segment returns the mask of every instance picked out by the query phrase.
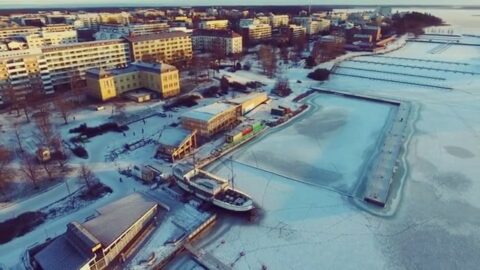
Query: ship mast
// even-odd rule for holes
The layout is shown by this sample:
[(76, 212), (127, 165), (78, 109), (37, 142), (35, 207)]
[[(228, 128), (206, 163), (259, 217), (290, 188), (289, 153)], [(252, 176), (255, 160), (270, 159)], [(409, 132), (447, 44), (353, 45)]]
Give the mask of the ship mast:
[(231, 181), (232, 189), (234, 189), (234, 177), (233, 162), (233, 158), (232, 160), (233, 155), (229, 157), (230, 163), (231, 177)]

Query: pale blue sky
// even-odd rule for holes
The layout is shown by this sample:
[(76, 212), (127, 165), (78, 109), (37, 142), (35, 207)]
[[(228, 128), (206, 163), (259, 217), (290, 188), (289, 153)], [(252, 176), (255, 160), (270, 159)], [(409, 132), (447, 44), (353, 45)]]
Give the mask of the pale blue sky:
[(376, 5), (380, 4), (387, 5), (471, 5), (480, 5), (480, 0), (460, 0), (456, 1), (448, 0), (365, 0), (310, 0), (245, 0), (241, 1), (235, 0), (152, 0), (76, 0), (72, 1), (64, 0), (0, 0), (0, 8), (13, 7), (36, 7), (43, 6), (54, 7), (77, 6), (97, 6), (101, 5), (116, 6), (130, 6), (153, 5), (174, 5), (176, 6), (205, 5), (269, 5), (286, 4), (290, 5), (307, 4), (309, 3), (323, 5), (343, 4), (354, 5)]

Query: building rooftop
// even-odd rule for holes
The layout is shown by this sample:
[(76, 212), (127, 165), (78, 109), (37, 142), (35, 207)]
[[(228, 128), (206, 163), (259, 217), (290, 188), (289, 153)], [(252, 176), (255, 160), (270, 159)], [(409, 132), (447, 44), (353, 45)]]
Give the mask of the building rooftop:
[(185, 113), (180, 117), (185, 118), (187, 118), (194, 119), (202, 121), (209, 121), (216, 116), (221, 113), (230, 109), (234, 106), (230, 104), (217, 102), (209, 105), (191, 110)]
[(57, 45), (44, 47), (42, 49), (43, 52), (50, 52), (60, 50), (73, 49), (75, 48), (92, 47), (105, 45), (122, 44), (122, 43), (127, 44), (123, 39), (110, 39), (112, 40), (107, 40), (93, 41), (83, 42), (64, 44)]
[(123, 37), (130, 42), (139, 42), (152, 40), (163, 39), (173, 38), (180, 37), (188, 37), (188, 36), (185, 32), (179, 31), (175, 31), (171, 32), (166, 32), (151, 34), (145, 35), (133, 36)]
[(171, 146), (176, 147), (180, 145), (186, 138), (192, 134), (192, 132), (188, 130), (181, 128), (176, 128), (170, 127), (172, 128), (167, 128), (163, 130), (159, 139), (158, 142), (163, 145)]
[(133, 62), (128, 66), (120, 68), (109, 69), (97, 68), (93, 68), (86, 71), (86, 74), (90, 77), (94, 77), (98, 79), (113, 76), (137, 72), (142, 71), (147, 71), (151, 72), (160, 73), (177, 70), (176, 67), (165, 63), (153, 63), (137, 62)]
[(267, 96), (266, 92), (259, 92), (255, 93), (249, 93), (251, 94), (241, 96), (227, 101), (229, 103), (237, 104), (241, 104), (245, 102), (256, 98), (261, 96), (267, 98)]
[(220, 29), (195, 29), (193, 32), (193, 36), (207, 36), (220, 37), (229, 38), (240, 37), (242, 36), (232, 30)]
[(66, 234), (63, 234), (56, 238), (43, 249), (41, 251), (34, 255), (35, 260), (39, 263), (42, 269), (49, 270), (78, 269), (79, 269), (88, 262), (91, 258), (78, 251), (68, 240)]
[(156, 205), (157, 203), (147, 198), (143, 195), (139, 193), (135, 193), (107, 205), (96, 210), (100, 215), (82, 224), (82, 226), (98, 239), (103, 246), (106, 247), (113, 243), (118, 238), (137, 221), (148, 211)]

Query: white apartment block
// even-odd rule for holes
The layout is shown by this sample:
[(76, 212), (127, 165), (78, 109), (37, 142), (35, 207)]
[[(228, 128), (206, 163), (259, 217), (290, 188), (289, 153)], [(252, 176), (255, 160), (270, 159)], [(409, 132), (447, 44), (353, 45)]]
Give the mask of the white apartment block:
[(72, 74), (77, 74), (84, 80), (85, 70), (93, 68), (115, 68), (131, 62), (130, 55), (130, 48), (128, 43), (121, 39), (115, 39), (117, 40), (100, 41), (86, 42), (46, 47), (42, 48), (42, 50), (52, 77), (53, 86), (70, 84), (71, 80)]
[(153, 23), (149, 24), (141, 24), (119, 25), (100, 25), (98, 32), (94, 34), (95, 39), (98, 40), (116, 39), (127, 36), (132, 35), (143, 35), (157, 33), (167, 31), (169, 27), (167, 23)]
[(79, 13), (81, 14), (77, 14), (77, 19), (74, 23), (74, 25), (77, 29), (84, 28), (94, 29), (98, 29), (99, 24), (101, 23), (101, 19), (99, 14), (97, 13)]
[(318, 34), (318, 33), (329, 29), (330, 27), (331, 21), (327, 19), (324, 19), (314, 20), (310, 17), (294, 17), (293, 21), (297, 24), (302, 26), (306, 28), (306, 31), (307, 35), (311, 35)]
[(289, 16), (287, 15), (270, 15), (270, 24), (273, 28), (277, 28), (283, 26), (285, 26), (289, 25)]
[(210, 51), (218, 44), (223, 46), (224, 50), (227, 55), (241, 53), (243, 49), (243, 40), (242, 36), (238, 34), (231, 30), (212, 30), (198, 29), (193, 32), (192, 39), (193, 50)]
[(33, 91), (40, 91), (47, 94), (53, 93), (53, 86), (46, 60), (40, 49), (30, 49), (26, 50), (20, 50), (0, 52), (0, 104), (8, 100), (9, 90), (13, 90), (17, 98), (23, 98)]
[(23, 36), (29, 48), (39, 48), (49, 46), (59, 45), (64, 44), (77, 43), (78, 41), (77, 30), (68, 30), (70, 31), (54, 32), (43, 31), (39, 34), (34, 34)]
[(292, 23), (289, 27), (290, 33), (292, 38), (295, 38), (305, 36), (306, 32), (306, 28), (305, 27), (293, 24)]
[(21, 36), (33, 34), (38, 34), (40, 33), (40, 29), (39, 27), (29, 26), (24, 26), (20, 27), (16, 27), (0, 28), (0, 40), (3, 40), (13, 38), (19, 36)]
[(243, 30), (244, 37), (249, 41), (247, 42), (254, 43), (260, 41), (267, 40), (271, 38), (272, 27), (268, 24), (253, 24), (246, 27), (244, 27)]
[(207, 21), (201, 21), (199, 24), (199, 28), (202, 29), (228, 29), (228, 24), (229, 24), (228, 20), (209, 20)]

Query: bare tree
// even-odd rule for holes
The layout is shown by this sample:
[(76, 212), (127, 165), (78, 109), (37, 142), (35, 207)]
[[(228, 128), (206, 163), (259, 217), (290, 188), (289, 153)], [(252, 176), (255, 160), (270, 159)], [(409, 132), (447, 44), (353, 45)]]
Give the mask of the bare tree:
[(273, 90), (276, 94), (283, 97), (286, 96), (290, 95), (292, 91), (289, 85), (289, 81), (287, 78), (283, 77), (280, 77), (278, 78)]
[(98, 181), (96, 176), (95, 175), (87, 165), (83, 164), (82, 164), (79, 171), (79, 179), (84, 182), (88, 190)]
[(233, 62), (234, 66), (236, 66), (241, 60), (242, 62), (243, 57), (244, 57), (243, 53), (239, 52), (241, 53), (233, 53), (231, 56), (231, 58)]
[(13, 126), (14, 128), (14, 133), (19, 150), (23, 153), (24, 152), (22, 140), (20, 135), (20, 131), (19, 128), (18, 123), (14, 122)]
[(280, 49), (280, 56), (284, 63), (287, 64), (289, 60), (289, 50), (287, 46), (281, 46)]
[(81, 76), (79, 71), (75, 70), (70, 72), (70, 93), (71, 95), (77, 103), (80, 103), (82, 99), (83, 101), (84, 95), (84, 81)]
[(38, 182), (40, 178), (40, 176), (39, 169), (36, 163), (35, 157), (32, 156), (28, 154), (22, 154), (21, 157), (21, 162), (20, 171), (23, 173), (24, 177), (31, 181), (35, 189), (39, 188)]
[(275, 74), (277, 70), (277, 55), (274, 48), (272, 46), (266, 45), (261, 45), (259, 49), (258, 55), (264, 74), (271, 78), (274, 77)]
[(226, 55), (225, 45), (221, 38), (216, 38), (212, 43), (212, 55), (215, 62), (219, 65), (220, 65), (221, 61), (225, 59), (227, 54)]
[(73, 111), (73, 106), (70, 100), (67, 98), (63, 96), (57, 95), (53, 101), (53, 103), (56, 109), (59, 113), (64, 121), (65, 124), (68, 124), (68, 119), (71, 114)]
[(51, 142), (51, 140), (55, 134), (55, 131), (53, 125), (51, 121), (51, 115), (49, 111), (49, 107), (46, 105), (41, 105), (38, 112), (35, 116), (34, 119), (35, 125), (38, 131), (39, 135), (37, 144), (40, 146), (50, 146)]
[(46, 175), (48, 180), (53, 182), (56, 178), (56, 172), (57, 170), (55, 164), (48, 161), (43, 161), (41, 164), (42, 167)]
[(56, 134), (52, 139), (51, 141), (51, 145), (53, 150), (55, 154), (55, 159), (59, 168), (62, 173), (68, 173), (69, 169), (68, 163), (71, 157), (70, 153), (66, 151), (64, 147), (63, 146), (63, 142), (61, 137), (60, 134)]
[(14, 170), (10, 166), (13, 159), (12, 152), (7, 148), (1, 145), (0, 146), (0, 192), (4, 193), (9, 181), (13, 178), (14, 174)]

